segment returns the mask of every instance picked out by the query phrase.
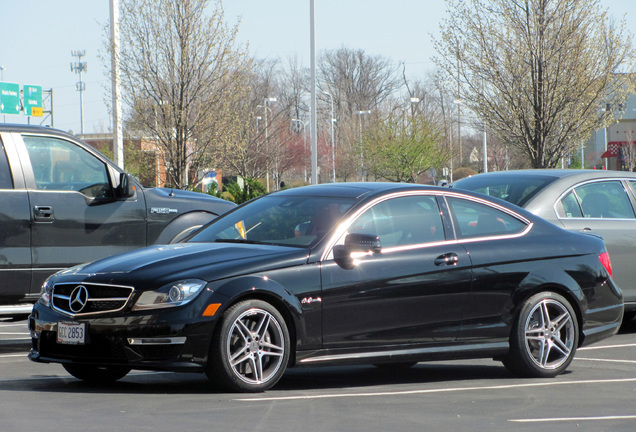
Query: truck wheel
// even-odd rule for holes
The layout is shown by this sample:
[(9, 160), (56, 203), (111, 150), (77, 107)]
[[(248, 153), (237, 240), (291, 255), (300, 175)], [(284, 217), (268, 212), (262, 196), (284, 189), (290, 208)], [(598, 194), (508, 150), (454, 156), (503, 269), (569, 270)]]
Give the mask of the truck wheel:
[(579, 335), (576, 315), (568, 301), (560, 295), (550, 292), (542, 292), (532, 296), (523, 303), (514, 322), (510, 338), (510, 352), (503, 360), (504, 365), (512, 372), (517, 375), (527, 377), (554, 377), (563, 372), (569, 365), (573, 359), (577, 348)]
[(210, 380), (231, 391), (246, 392), (259, 392), (267, 390), (277, 383), (285, 371), (290, 356), (290, 337), (285, 321), (277, 309), (268, 303), (258, 300), (249, 300), (238, 303), (224, 313), (212, 339), (206, 373)]

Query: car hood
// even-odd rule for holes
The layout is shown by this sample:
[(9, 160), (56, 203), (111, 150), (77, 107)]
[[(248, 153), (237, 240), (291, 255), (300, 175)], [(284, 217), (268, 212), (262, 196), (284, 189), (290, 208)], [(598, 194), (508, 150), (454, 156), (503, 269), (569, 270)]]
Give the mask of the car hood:
[(117, 255), (69, 269), (58, 274), (56, 282), (89, 282), (122, 285), (134, 285), (137, 289), (152, 288), (178, 280), (193, 278), (210, 281), (246, 274), (306, 264), (309, 252), (307, 249), (268, 245), (254, 244), (202, 243), (179, 243), (171, 245), (153, 246)]

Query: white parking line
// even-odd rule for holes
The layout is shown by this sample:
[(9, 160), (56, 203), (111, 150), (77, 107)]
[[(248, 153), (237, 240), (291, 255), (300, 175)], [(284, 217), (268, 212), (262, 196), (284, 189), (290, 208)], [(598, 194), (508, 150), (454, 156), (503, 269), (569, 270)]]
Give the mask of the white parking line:
[(535, 383), (486, 386), (465, 387), (433, 389), (387, 392), (361, 393), (326, 394), (320, 395), (292, 396), (257, 398), (244, 398), (234, 399), (235, 401), (248, 402), (282, 401), (303, 400), (309, 400), (339, 398), (372, 397), (381, 397), (426, 394), (477, 391), (541, 387), (575, 385), (600, 384), (621, 383), (636, 382), (636, 378), (627, 378), (623, 379), (587, 380), (555, 382), (539, 382)]
[(636, 344), (622, 344), (620, 345), (608, 345), (594, 346), (579, 348), (578, 351), (599, 350), (604, 349), (623, 348), (630, 347), (636, 347)]
[(586, 421), (595, 421), (618, 420), (629, 420), (636, 419), (636, 415), (630, 415), (626, 416), (609, 416), (587, 417), (575, 417), (551, 418), (529, 419), (511, 419), (507, 421), (513, 422), (522, 423), (535, 423), (558, 422), (563, 422)]
[(621, 363), (636, 364), (636, 360), (629, 360), (611, 359), (607, 359), (587, 358), (576, 358), (573, 360), (578, 361), (587, 361), (604, 362), (617, 363)]

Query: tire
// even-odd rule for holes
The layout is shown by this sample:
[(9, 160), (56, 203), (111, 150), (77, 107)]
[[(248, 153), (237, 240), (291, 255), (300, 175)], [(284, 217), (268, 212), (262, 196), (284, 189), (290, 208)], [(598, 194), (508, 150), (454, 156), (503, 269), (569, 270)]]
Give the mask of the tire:
[(510, 338), (510, 352), (503, 360), (504, 364), (513, 374), (524, 377), (547, 378), (556, 376), (564, 372), (575, 356), (579, 338), (578, 325), (576, 315), (568, 301), (560, 295), (550, 292), (542, 292), (532, 296), (523, 303), (514, 322)]
[(89, 365), (67, 364), (63, 364), (64, 369), (73, 376), (84, 381), (94, 383), (109, 383), (117, 381), (127, 375), (131, 369), (123, 366), (97, 366)]
[(206, 374), (211, 381), (230, 391), (243, 392), (262, 392), (274, 386), (284, 374), (290, 355), (290, 337), (285, 321), (277, 309), (268, 303), (258, 300), (248, 300), (236, 304), (224, 313), (212, 339)]

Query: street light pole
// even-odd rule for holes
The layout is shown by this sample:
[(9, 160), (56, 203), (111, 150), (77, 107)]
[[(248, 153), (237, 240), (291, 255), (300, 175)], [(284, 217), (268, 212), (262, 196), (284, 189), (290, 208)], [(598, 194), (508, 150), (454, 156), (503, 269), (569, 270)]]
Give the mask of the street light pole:
[(332, 158), (332, 180), (334, 184), (336, 181), (335, 156), (335, 149), (334, 126), (335, 121), (334, 114), (334, 105), (333, 96), (329, 92), (323, 91), (323, 95), (324, 94), (330, 97), (331, 107), (331, 136)]
[(265, 136), (266, 158), (266, 191), (270, 193), (269, 169), (269, 159), (270, 155), (269, 155), (268, 132), (268, 122), (267, 111), (271, 109), (267, 105), (268, 102), (275, 102), (278, 100), (274, 97), (268, 97), (264, 99), (265, 123)]
[(361, 163), (360, 172), (361, 181), (364, 181), (364, 165), (363, 158), (362, 135), (362, 125), (361, 121), (362, 115), (366, 114), (370, 114), (372, 112), (369, 110), (362, 110), (353, 112), (359, 116), (359, 135), (360, 155), (360, 159)]
[[(4, 82), (4, 71), (7, 69), (3, 66), (0, 66), (0, 82)], [(3, 115), (3, 122), (6, 123), (6, 115)]]
[(311, 184), (318, 184), (317, 165), (317, 124), (316, 101), (316, 53), (315, 30), (315, 0), (310, 0), (310, 52), (311, 74), (311, 100), (310, 105), (311, 125), (310, 129), (311, 137)]

